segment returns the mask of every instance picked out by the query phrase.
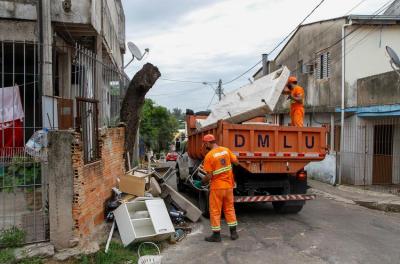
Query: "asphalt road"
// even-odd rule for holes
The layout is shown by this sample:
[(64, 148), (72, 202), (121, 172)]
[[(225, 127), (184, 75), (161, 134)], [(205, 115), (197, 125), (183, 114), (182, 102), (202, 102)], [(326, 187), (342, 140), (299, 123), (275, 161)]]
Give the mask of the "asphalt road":
[(238, 228), (240, 237), (238, 241), (230, 241), (226, 224), (222, 232), (223, 236), (223, 243), (206, 243), (203, 238), (210, 233), (209, 222), (206, 218), (193, 225), (193, 232), (185, 239), (179, 243), (169, 247), (163, 252), (164, 258), (162, 263), (280, 263), (364, 263), (378, 264), (391, 263), (400, 263), (400, 214), (390, 214), (332, 200), (319, 196), (316, 200), (308, 202), (300, 213), (293, 215), (279, 215), (274, 212), (271, 205), (265, 204), (242, 205), (237, 208), (237, 212), (239, 224)]

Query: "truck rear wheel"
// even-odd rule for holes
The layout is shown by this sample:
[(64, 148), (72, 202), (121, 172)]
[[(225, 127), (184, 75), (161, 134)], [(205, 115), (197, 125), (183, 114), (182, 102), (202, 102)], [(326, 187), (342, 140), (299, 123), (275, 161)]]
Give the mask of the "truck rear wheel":
[(304, 205), (304, 202), (300, 201), (295, 201), (297, 202), (273, 202), (272, 204), (274, 209), (277, 213), (286, 214), (295, 214), (301, 211)]
[(200, 191), (199, 194), (199, 209), (201, 210), (204, 217), (209, 218), (209, 192), (207, 191)]

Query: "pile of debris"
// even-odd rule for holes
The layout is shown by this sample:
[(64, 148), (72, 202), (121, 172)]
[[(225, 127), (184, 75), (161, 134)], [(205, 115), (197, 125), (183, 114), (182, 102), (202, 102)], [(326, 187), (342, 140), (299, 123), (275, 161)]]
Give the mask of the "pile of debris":
[(155, 241), (162, 241), (168, 239), (173, 243), (181, 241), (191, 230), (190, 225), (185, 221), (198, 222), (202, 213), (197, 207), (167, 184), (168, 179), (176, 173), (174, 167), (168, 167), (166, 171), (156, 169), (149, 167), (146, 169), (135, 168), (126, 172), (127, 173), (119, 178), (118, 188), (113, 188), (113, 196), (107, 203), (106, 207), (107, 221), (113, 221), (113, 224), (106, 247), (106, 253), (116, 226), (118, 229), (123, 245), (126, 246), (132, 243)]

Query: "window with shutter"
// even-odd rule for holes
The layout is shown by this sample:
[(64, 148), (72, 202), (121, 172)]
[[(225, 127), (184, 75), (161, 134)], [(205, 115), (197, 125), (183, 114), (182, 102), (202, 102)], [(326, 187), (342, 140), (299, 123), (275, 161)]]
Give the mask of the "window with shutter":
[(330, 77), (330, 53), (328, 52), (324, 53), (323, 53), (317, 56), (317, 58), (315, 62), (315, 72), (314, 70), (315, 75), (314, 75), (316, 79), (326, 79)]
[(326, 58), (327, 64), (326, 66), (327, 70), (326, 69), (327, 72), (326, 78), (328, 78), (330, 77), (330, 52), (327, 52), (326, 54), (327, 60)]

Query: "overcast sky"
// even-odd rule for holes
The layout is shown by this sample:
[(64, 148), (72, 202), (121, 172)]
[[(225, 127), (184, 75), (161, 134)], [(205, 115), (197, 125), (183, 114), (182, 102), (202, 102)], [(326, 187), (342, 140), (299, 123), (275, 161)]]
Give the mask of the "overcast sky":
[[(142, 67), (143, 63), (150, 62), (159, 68), (163, 78), (204, 82), (217, 82), (220, 77), (224, 81), (228, 81), (237, 76), (252, 66), (261, 59), (261, 54), (267, 52), (282, 39), (318, 4), (320, 0), (186, 0), (123, 0), (124, 9), (126, 18), (126, 41), (132, 41), (142, 49), (149, 48), (151, 53), (142, 61), (135, 61), (126, 69), (127, 73), (131, 77)], [(147, 96), (159, 104), (171, 109), (175, 107), (183, 109), (205, 110), (210, 103), (214, 93), (212, 87), (204, 84), (171, 82), (159, 79)], [(372, 14), (389, 0), (326, 0), (305, 23), (342, 16), (347, 13), (358, 4), (362, 2), (351, 14)], [(249, 78), (260, 67), (256, 68), (237, 81), (223, 87), (227, 91), (237, 88), (247, 83)], [(125, 58), (126, 62), (131, 58), (128, 50)], [(213, 104), (218, 100), (214, 97)]]

